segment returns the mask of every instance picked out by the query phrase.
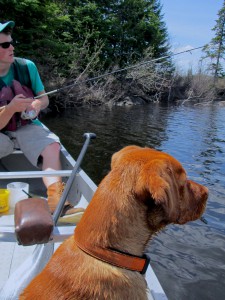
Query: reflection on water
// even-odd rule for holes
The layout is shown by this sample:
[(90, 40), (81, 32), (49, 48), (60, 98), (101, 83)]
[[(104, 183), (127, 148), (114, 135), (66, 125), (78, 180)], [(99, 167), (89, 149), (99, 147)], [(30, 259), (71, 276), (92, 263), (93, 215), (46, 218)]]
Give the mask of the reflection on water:
[(93, 132), (97, 134), (97, 138), (90, 147), (83, 163), (82, 167), (97, 184), (109, 171), (111, 154), (125, 146), (132, 144), (151, 147), (167, 152), (177, 158), (184, 166), (190, 178), (208, 187), (210, 192), (207, 208), (204, 216), (208, 222), (208, 226), (198, 221), (189, 223), (183, 226), (171, 225), (152, 241), (148, 249), (151, 259), (151, 263), (160, 281), (170, 300), (225, 299), (224, 281), (225, 277), (225, 131), (224, 127), (225, 113), (225, 108), (216, 105), (204, 107), (187, 107), (165, 106), (155, 104), (146, 106), (126, 107), (115, 107), (111, 109), (106, 107), (80, 108), (65, 113), (60, 116), (43, 121), (60, 136), (62, 142), (75, 159), (78, 155), (83, 143), (83, 132)]

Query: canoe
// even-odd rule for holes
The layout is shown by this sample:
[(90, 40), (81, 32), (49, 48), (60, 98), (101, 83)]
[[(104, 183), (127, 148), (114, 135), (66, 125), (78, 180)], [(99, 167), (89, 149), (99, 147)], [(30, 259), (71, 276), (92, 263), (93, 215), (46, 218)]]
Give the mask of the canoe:
[[(46, 198), (46, 191), (41, 178), (44, 176), (53, 176), (51, 175), (62, 176), (66, 180), (71, 178), (74, 167), (77, 163), (62, 145), (61, 153), (62, 170), (47, 172), (41, 171), (32, 166), (20, 150), (16, 150), (10, 155), (1, 159), (0, 162), (0, 188), (6, 188), (8, 183), (17, 182), (25, 182), (29, 184), (29, 194), (34, 197), (36, 196)], [(1, 290), (14, 274), (19, 271), (23, 262), (31, 256), (33, 255), (36, 246), (25, 246), (18, 245), (16, 238), (14, 226), (14, 209), (10, 207), (9, 211), (0, 214), (0, 290)], [(71, 188), (69, 192), (68, 199), (75, 199), (72, 204), (76, 207), (81, 207), (86, 208), (90, 201), (97, 187), (88, 175), (79, 167), (73, 180)], [(149, 290), (149, 299), (160, 300), (166, 300), (167, 298), (165, 293), (150, 264), (145, 275)], [(56, 250), (60, 243), (73, 234), (76, 224), (68, 224), (59, 220), (53, 231), (53, 240), (50, 242)], [(7, 299), (1, 299), (1, 291), (0, 294), (0, 300), (9, 300)], [(24, 198), (27, 198), (26, 194)]]

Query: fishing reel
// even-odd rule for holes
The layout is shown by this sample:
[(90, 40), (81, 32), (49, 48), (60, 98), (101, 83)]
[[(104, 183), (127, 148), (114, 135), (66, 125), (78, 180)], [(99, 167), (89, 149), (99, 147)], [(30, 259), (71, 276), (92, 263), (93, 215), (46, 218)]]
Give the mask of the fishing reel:
[(35, 118), (37, 114), (35, 110), (30, 110), (32, 111), (23, 111), (21, 114), (21, 118), (25, 120), (32, 119), (34, 119)]

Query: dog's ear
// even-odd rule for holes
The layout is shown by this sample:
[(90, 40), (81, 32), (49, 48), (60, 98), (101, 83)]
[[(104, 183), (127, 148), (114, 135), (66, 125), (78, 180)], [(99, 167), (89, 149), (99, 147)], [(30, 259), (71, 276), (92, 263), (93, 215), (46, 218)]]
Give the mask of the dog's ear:
[(175, 222), (179, 216), (179, 204), (180, 198), (178, 185), (174, 175), (174, 172), (172, 168), (169, 163), (159, 159), (155, 159), (150, 162), (142, 167), (140, 171), (140, 175), (138, 179), (137, 186), (137, 191), (140, 193), (144, 193), (148, 192), (150, 195), (149, 200), (154, 201), (156, 205), (158, 205), (162, 207), (167, 217), (170, 222)]

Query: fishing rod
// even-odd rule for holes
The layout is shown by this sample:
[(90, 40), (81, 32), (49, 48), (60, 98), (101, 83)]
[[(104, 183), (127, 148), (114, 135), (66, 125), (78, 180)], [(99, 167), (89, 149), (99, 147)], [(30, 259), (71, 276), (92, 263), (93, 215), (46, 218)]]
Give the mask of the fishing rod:
[(107, 73), (91, 78), (88, 79), (80, 82), (76, 81), (73, 83), (45, 93), (34, 97), (34, 99), (37, 99), (42, 97), (48, 95), (60, 92), (65, 89), (67, 89), (75, 86), (81, 83), (85, 83), (97, 80), (111, 75), (131, 69), (139, 67), (143, 65), (144, 65), (161, 60), (178, 55), (200, 49), (205, 47), (206, 46), (201, 46), (192, 49), (186, 50), (176, 53), (169, 55), (167, 55), (163, 57), (152, 59), (151, 60), (140, 63), (130, 66), (112, 71), (112, 72)]

